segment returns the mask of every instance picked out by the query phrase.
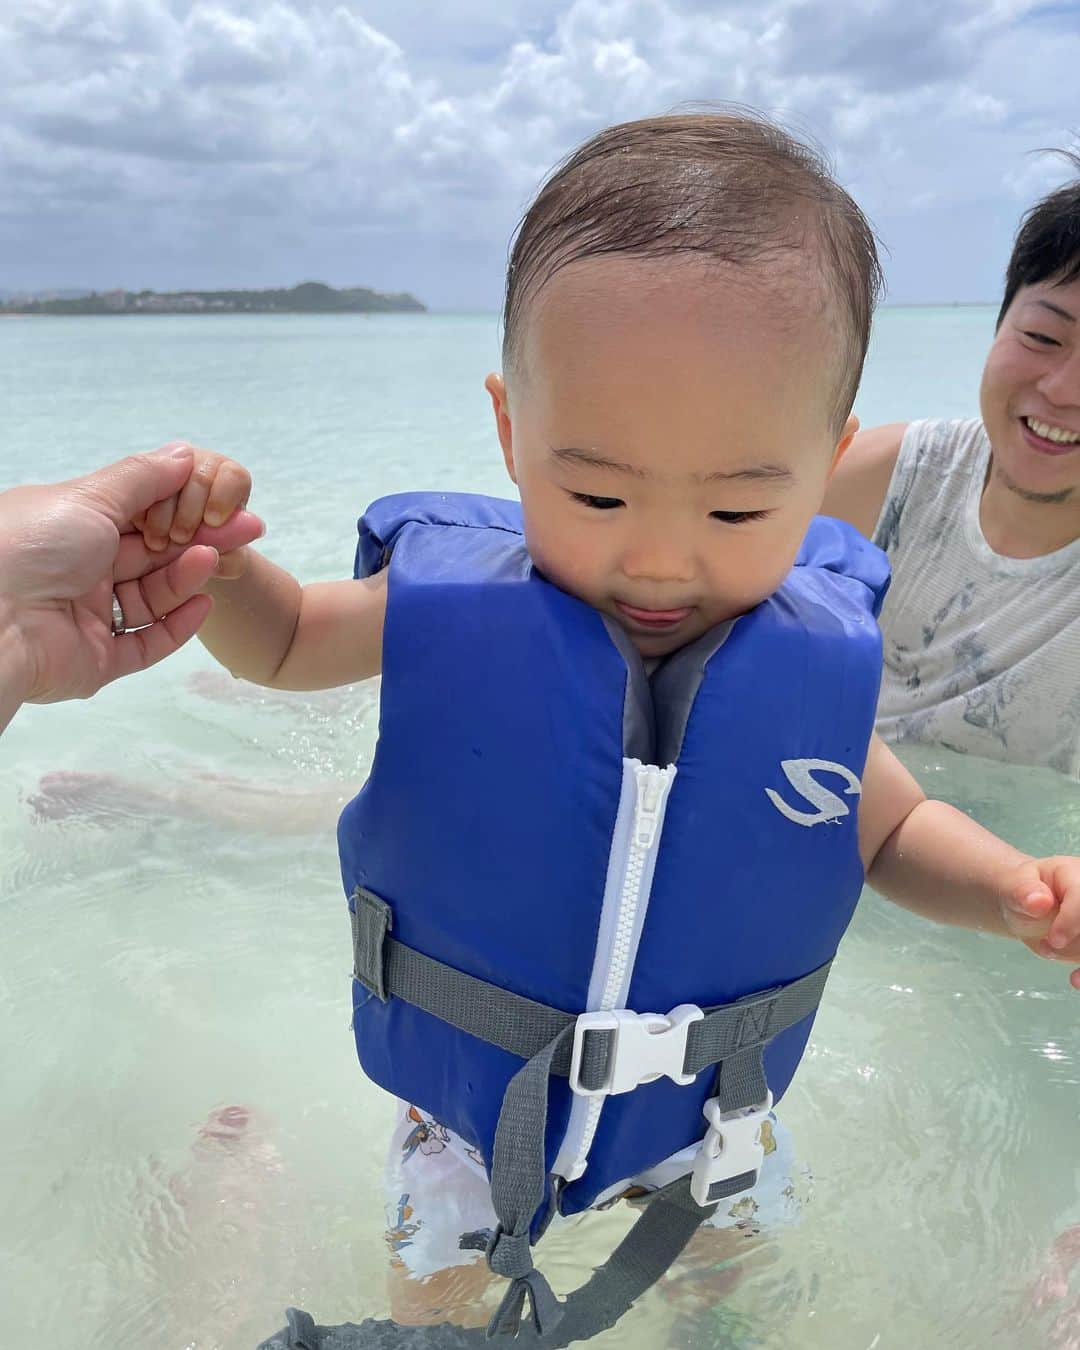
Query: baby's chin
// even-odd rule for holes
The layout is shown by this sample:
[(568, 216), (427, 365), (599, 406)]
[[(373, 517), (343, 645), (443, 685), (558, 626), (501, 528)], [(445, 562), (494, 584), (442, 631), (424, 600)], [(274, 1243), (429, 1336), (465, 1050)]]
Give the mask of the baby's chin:
[(708, 630), (709, 625), (704, 623), (698, 615), (692, 614), (684, 621), (674, 625), (670, 628), (651, 632), (643, 631), (640, 626), (630, 624), (616, 614), (610, 615), (625, 633), (643, 660), (652, 661), (663, 659), (693, 642)]

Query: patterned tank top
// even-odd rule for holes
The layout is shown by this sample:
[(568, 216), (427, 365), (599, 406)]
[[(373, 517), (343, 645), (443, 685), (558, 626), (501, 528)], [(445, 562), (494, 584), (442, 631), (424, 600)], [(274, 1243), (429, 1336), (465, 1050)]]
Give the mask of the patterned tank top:
[(1042, 558), (1014, 559), (993, 552), (983, 535), (978, 511), (989, 462), (989, 441), (980, 419), (961, 421), (915, 421), (908, 426), (873, 539), (889, 556), (895, 577), (881, 616), (885, 657), (878, 729), (886, 741), (937, 744), (959, 751), (1016, 762), (1044, 765), (1080, 779), (1080, 539)]

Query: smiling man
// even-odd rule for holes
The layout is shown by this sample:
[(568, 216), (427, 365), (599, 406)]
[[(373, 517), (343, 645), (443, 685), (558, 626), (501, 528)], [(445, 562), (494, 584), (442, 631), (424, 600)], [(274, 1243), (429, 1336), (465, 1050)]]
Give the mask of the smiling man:
[(888, 740), (922, 742), (1005, 760), (1045, 765), (1080, 778), (1080, 183), (1080, 177), (1038, 202), (1024, 218), (1010, 260), (996, 334), (983, 371), (980, 420), (916, 421), (861, 432), (833, 478), (823, 509), (854, 524), (888, 553), (895, 579), (881, 615), (886, 655), (877, 729)]

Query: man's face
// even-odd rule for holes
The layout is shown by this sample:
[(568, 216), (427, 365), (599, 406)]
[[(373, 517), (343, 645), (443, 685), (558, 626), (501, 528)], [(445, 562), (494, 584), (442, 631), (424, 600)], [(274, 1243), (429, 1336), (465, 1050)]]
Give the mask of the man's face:
[[(811, 518), (818, 510), (839, 449), (831, 414), (844, 343), (810, 264), (807, 275), (741, 277), (685, 259), (649, 260), (620, 257), (574, 263), (546, 285), (528, 315), (509, 401), (500, 376), (488, 378), (508, 470), (521, 491), (527, 545), (533, 560), (547, 578), (621, 624), (644, 657), (664, 656), (770, 596), (790, 570)], [(858, 425), (851, 418), (842, 445)]]
[(1080, 496), (1080, 285), (1080, 279), (1058, 286), (1050, 280), (1020, 289), (1006, 312), (985, 364), (981, 392), (982, 415), (993, 450), (995, 468), (1007, 486), (1030, 500), (1061, 501)]

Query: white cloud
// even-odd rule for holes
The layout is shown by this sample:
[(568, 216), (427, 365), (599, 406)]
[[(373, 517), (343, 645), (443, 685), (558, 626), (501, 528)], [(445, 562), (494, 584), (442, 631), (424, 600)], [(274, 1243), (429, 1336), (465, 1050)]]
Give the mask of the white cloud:
[(730, 1), (718, 4), (691, 0), (465, 0), (442, 8), (417, 0), (27, 0), (0, 20), (0, 176), (13, 187), (0, 198), (0, 283), (23, 284), (20, 267), (55, 268), (59, 249), (83, 270), (96, 258), (151, 269), (158, 249), (159, 274), (130, 278), (149, 285), (219, 280), (239, 264), (268, 283), (312, 271), (320, 261), (329, 279), (412, 284), (437, 300), (492, 299), (500, 278), (476, 288), (480, 268), (497, 273), (508, 230), (540, 178), (572, 145), (605, 123), (660, 111), (691, 100), (736, 100), (762, 106), (817, 137), (834, 155), (842, 177), (883, 226), (920, 214), (973, 212), (991, 197), (1011, 211), (1053, 180), (1053, 170), (1024, 158), (1028, 150), (1067, 139), (1063, 97), (1080, 67), (1080, 35), (1025, 0)]

